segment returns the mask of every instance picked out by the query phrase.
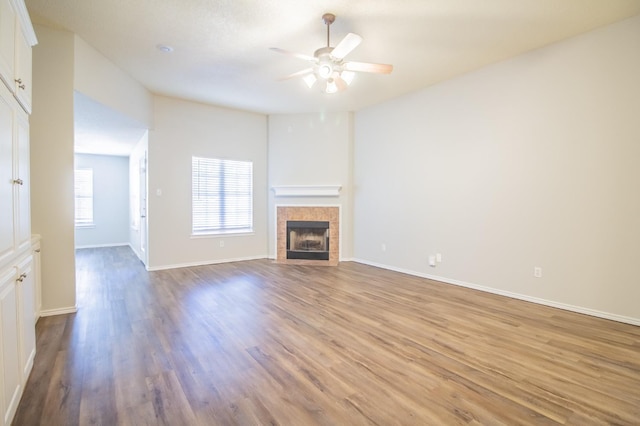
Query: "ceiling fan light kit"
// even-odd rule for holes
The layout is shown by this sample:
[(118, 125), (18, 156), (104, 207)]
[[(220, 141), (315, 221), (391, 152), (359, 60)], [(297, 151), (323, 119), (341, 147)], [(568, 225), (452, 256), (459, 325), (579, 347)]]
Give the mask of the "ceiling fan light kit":
[(312, 56), (291, 52), (277, 48), (271, 48), (271, 50), (308, 61), (313, 65), (311, 67), (286, 76), (280, 80), (301, 77), (310, 89), (319, 81), (322, 92), (330, 94), (345, 90), (352, 82), (355, 76), (355, 72), (363, 72), (383, 74), (389, 74), (393, 70), (393, 65), (344, 61), (344, 57), (357, 47), (362, 41), (362, 37), (353, 33), (349, 33), (334, 47), (330, 47), (330, 26), (335, 20), (335, 14), (325, 13), (322, 18), (327, 28), (327, 46), (317, 49)]

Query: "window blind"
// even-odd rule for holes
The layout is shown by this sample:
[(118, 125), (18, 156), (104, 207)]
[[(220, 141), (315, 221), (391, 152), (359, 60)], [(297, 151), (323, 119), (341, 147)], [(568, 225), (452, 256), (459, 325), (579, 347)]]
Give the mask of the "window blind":
[(93, 216), (93, 169), (75, 169), (74, 178), (75, 183), (74, 187), (75, 197), (75, 224), (78, 226), (84, 226), (93, 225), (94, 221)]
[(253, 184), (252, 170), (253, 162), (192, 157), (192, 234), (209, 234), (235, 232), (253, 232), (253, 214), (252, 210), (253, 200), (252, 188)]

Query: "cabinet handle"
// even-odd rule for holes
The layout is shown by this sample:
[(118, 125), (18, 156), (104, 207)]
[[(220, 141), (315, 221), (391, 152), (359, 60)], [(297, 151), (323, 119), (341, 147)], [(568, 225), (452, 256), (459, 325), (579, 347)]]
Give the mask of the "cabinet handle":
[(22, 273), (17, 279), (18, 282), (23, 282), (24, 280), (27, 276), (27, 274), (26, 273)]
[(24, 90), (26, 86), (25, 85), (20, 78), (14, 80), (14, 81), (19, 84), (18, 85), (19, 88)]
[(13, 182), (14, 184), (23, 185), (24, 183), (22, 179), (14, 179)]
[(35, 251), (36, 253), (40, 253), (41, 251), (41, 249), (36, 249)]

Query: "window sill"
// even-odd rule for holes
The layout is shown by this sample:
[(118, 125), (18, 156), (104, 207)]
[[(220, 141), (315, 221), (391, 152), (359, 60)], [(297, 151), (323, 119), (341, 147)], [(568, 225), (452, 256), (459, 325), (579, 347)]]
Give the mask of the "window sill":
[(77, 229), (89, 229), (96, 228), (95, 224), (76, 224), (75, 227)]

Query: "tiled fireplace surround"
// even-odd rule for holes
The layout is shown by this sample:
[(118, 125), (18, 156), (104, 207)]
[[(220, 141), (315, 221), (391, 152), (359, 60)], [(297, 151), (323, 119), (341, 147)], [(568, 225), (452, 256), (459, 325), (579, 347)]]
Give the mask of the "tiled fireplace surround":
[[(335, 206), (277, 206), (277, 248), (276, 259), (278, 263), (288, 264), (328, 266), (336, 266), (339, 261), (339, 234), (339, 220), (340, 214), (339, 207)], [(286, 237), (287, 227), (287, 221), (329, 221), (329, 260), (309, 260), (287, 259)]]

